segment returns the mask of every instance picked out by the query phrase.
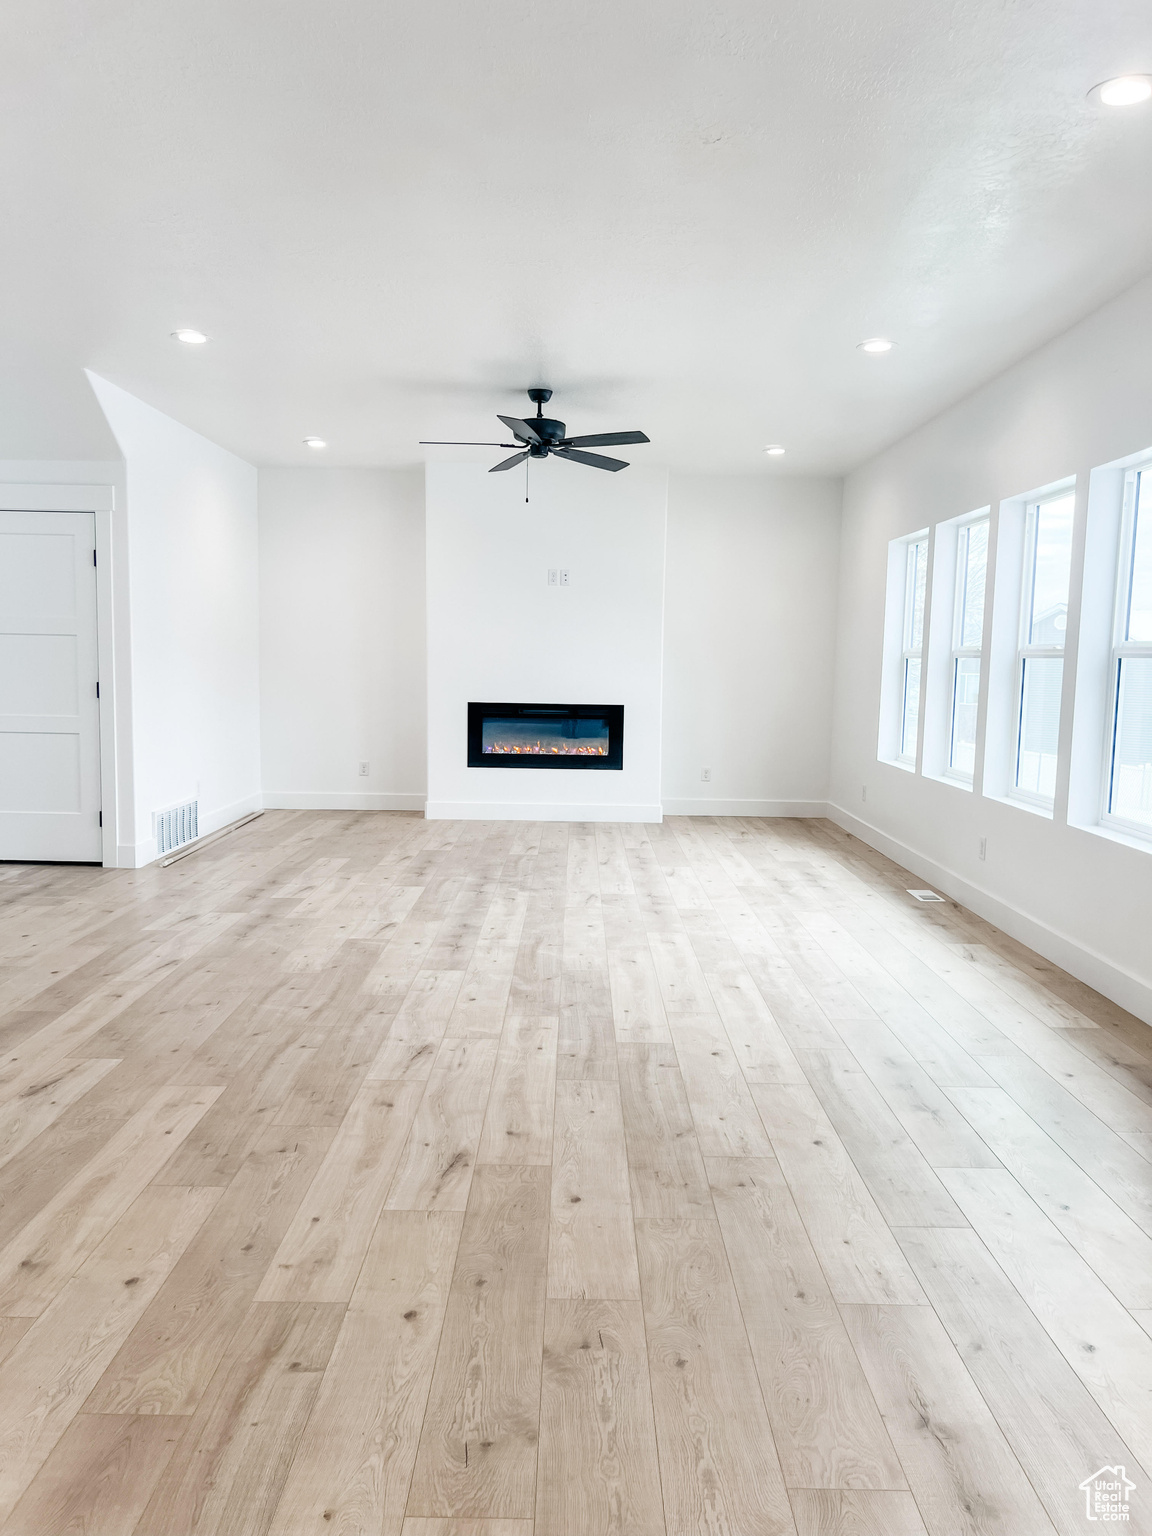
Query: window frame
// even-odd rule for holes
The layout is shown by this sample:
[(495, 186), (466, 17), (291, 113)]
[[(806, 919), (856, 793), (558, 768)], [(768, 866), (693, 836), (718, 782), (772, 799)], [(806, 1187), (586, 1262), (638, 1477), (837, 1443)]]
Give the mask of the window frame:
[[(1152, 457), (1130, 466), (1125, 471), (1115, 592), (1113, 607), (1105, 727), (1105, 736), (1100, 825), (1129, 837), (1152, 843), (1152, 829), (1147, 824), (1131, 821), (1112, 812), (1110, 806), (1115, 766), (1115, 750), (1120, 708), (1121, 668), (1125, 659), (1152, 659), (1152, 641), (1129, 641), (1125, 637), (1130, 611), (1135, 559), (1135, 545), (1140, 512), (1141, 476), (1147, 472), (1152, 487)], [(1145, 515), (1152, 516), (1151, 500)]]
[[(1028, 500), (1025, 507), (1024, 548), (1020, 579), (1020, 597), (1015, 664), (1013, 731), (1008, 797), (1050, 812), (1054, 812), (1055, 794), (1049, 796), (1020, 786), (1018, 782), (1023, 739), (1024, 701), (1026, 665), (1029, 660), (1058, 660), (1062, 663), (1061, 680), (1064, 676), (1063, 665), (1067, 656), (1066, 640), (1059, 646), (1041, 646), (1028, 641), (1028, 633), (1034, 619), (1033, 608), (1035, 590), (1039, 515), (1043, 507), (1074, 496), (1074, 489), (1064, 488)], [(1065, 604), (1070, 601), (1070, 590)]]
[[(943, 775), (968, 787), (973, 786), (975, 777), (975, 742), (973, 768), (969, 771), (956, 767), (954, 761), (957, 697), (960, 660), (975, 660), (980, 663), (979, 687), (982, 692), (984, 684), (984, 619), (988, 605), (988, 575), (991, 546), (991, 515), (989, 510), (975, 514), (956, 523), (956, 562), (953, 594), (949, 680), (947, 749)], [(985, 591), (981, 616), (980, 639), (976, 645), (963, 645), (966, 590), (969, 572), (968, 552), (971, 530), (981, 525), (987, 529), (985, 552)]]
[[(901, 641), (898, 700), (899, 704), (896, 761), (902, 766), (916, 768), (922, 726), (922, 702), (924, 679), (924, 643), (929, 591), (927, 579), (930, 533), (923, 532), (904, 539), (904, 596), (901, 626)], [(905, 730), (907, 719), (907, 698), (909, 661), (918, 661), (920, 666), (917, 694), (916, 735), (910, 754), (905, 751)], [(923, 596), (921, 602), (919, 646), (913, 644), (914, 635), (917, 576), (921, 560), (924, 569)]]

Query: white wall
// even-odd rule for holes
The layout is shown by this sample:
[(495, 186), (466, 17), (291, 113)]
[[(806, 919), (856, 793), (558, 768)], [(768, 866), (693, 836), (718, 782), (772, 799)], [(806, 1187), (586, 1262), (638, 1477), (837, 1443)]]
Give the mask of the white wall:
[[(428, 721), (428, 815), (432, 817), (629, 820), (660, 820), (662, 623), (667, 495), (667, 473), (634, 465), (616, 475), (550, 460), (533, 468), (530, 504), (525, 505), (521, 474), (490, 475), (482, 465), (435, 462), (427, 467)], [(624, 764), (622, 771), (499, 770), (466, 766), (467, 702), (471, 700), (625, 705)], [(548, 569), (569, 570), (570, 586), (548, 586)]]
[[(666, 814), (822, 815), (827, 800), (841, 487), (834, 479), (675, 475), (670, 478), (665, 626), (663, 797)], [(704, 767), (712, 769), (709, 783), (700, 779)]]
[[(422, 809), (426, 794), (425, 737), (424, 470), (310, 469), (260, 470), (261, 716), (265, 804), (272, 807)], [(357, 772), (361, 761), (370, 764), (366, 778)]]
[[(1152, 281), (1148, 279), (848, 477), (845, 486), (833, 731), (831, 800), (838, 821), (1012, 934), (1152, 1022), (1152, 853), (1067, 823), (1072, 697), (1075, 689), (1088, 479), (1093, 468), (1152, 446), (1152, 378), (1147, 365), (1147, 338), (1152, 332)], [(995, 525), (1000, 502), (1074, 475), (1078, 485), (1078, 535), (1067, 636), (1061, 774), (1054, 816), (1049, 819), (982, 793), (980, 773), (971, 792), (876, 761), (888, 542), (922, 527), (990, 505)], [(1082, 757), (1097, 758), (1104, 750), (1096, 716)], [(987, 838), (987, 858), (979, 860), (980, 838)]]
[(197, 796), (201, 835), (260, 806), (257, 513), (255, 468), (101, 378), (88, 376), (126, 460), (127, 575), (132, 685), (131, 719), (132, 809), (120, 830), (119, 864), (142, 865), (156, 856), (152, 812)]

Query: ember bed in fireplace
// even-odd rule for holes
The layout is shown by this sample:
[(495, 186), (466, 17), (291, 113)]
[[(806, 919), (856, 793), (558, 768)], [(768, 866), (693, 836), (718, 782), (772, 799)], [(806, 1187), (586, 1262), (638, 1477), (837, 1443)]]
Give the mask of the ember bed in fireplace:
[(620, 705), (589, 706), (470, 702), (468, 706), (468, 767), (622, 770), (624, 706)]

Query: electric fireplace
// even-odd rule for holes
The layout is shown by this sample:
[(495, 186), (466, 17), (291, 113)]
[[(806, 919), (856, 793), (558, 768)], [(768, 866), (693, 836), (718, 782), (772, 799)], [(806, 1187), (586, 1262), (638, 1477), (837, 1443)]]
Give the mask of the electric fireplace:
[(468, 709), (468, 767), (621, 770), (623, 765), (623, 705), (573, 705), (469, 702)]

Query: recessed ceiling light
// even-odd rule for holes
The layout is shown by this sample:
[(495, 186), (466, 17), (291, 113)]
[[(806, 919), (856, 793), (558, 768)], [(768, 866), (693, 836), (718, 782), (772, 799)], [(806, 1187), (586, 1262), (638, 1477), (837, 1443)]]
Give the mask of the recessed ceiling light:
[(782, 456), (786, 451), (784, 446), (774, 444), (766, 446), (763, 450), (765, 454), (772, 456)]
[(206, 343), (208, 339), (205, 334), (195, 329), (181, 328), (171, 333), (173, 338), (185, 344), (196, 345)]
[(858, 344), (858, 349), (874, 355), (884, 354), (892, 350), (894, 345), (892, 341), (882, 337), (874, 337), (865, 340)]
[(1089, 99), (1095, 99), (1105, 106), (1114, 107), (1130, 106), (1143, 103), (1152, 99), (1152, 76), (1144, 74), (1138, 74), (1118, 77), (1104, 82), (1089, 92)]
[(326, 440), (315, 436), (305, 437), (303, 441), (305, 445), (314, 450), (321, 450), (328, 446)]

